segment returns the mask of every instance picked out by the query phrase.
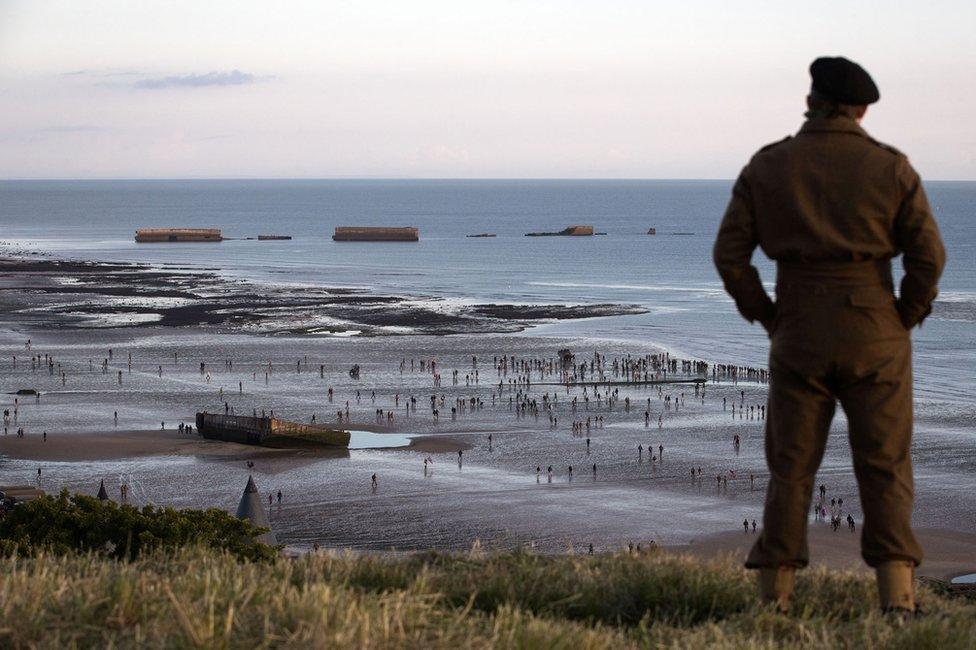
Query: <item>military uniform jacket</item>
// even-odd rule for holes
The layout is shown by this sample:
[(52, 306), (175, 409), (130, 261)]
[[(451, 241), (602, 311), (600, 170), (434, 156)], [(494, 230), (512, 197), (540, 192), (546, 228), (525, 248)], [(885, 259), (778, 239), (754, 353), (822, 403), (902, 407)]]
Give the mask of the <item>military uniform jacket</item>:
[(780, 266), (875, 262), (889, 264), (890, 259), (902, 253), (905, 272), (896, 306), (903, 324), (909, 329), (926, 318), (937, 293), (936, 285), (944, 265), (945, 252), (919, 176), (902, 153), (871, 138), (855, 120), (845, 117), (814, 117), (805, 122), (797, 135), (765, 147), (755, 154), (737, 179), (714, 246), (713, 258), (722, 280), (743, 316), (751, 322), (757, 320), (768, 326), (775, 314), (775, 306), (763, 287), (757, 270), (750, 262), (757, 245)]

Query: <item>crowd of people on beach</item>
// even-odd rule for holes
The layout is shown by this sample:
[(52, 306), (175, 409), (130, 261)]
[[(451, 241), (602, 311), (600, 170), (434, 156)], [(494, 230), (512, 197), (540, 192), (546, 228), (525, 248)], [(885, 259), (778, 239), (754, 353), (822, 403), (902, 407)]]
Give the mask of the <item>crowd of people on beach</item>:
[[(608, 357), (598, 352), (582, 360), (563, 349), (557, 357), (518, 357), (509, 354), (493, 356), (490, 367), (497, 379), (482, 387), (482, 374), (487, 362), (472, 355), (470, 368), (448, 370), (453, 397), (443, 390), (442, 365), (434, 358), (402, 358), (399, 363), (399, 374), (418, 373), (427, 375), (432, 394), (403, 394), (400, 389), (388, 397), (392, 403), (378, 408), (376, 389), (368, 389), (368, 401), (373, 407), (374, 425), (395, 428), (399, 412), (406, 420), (417, 416), (419, 403), (427, 402), (432, 423), (438, 423), (442, 412), (449, 412), (452, 422), (503, 404), (517, 422), (545, 420), (549, 431), (560, 431), (560, 415), (568, 419), (569, 435), (584, 440), (586, 455), (590, 455), (593, 434), (606, 428), (606, 418), (627, 419), (636, 410), (637, 421), (662, 432), (668, 419), (689, 408), (689, 403), (704, 405), (708, 393), (723, 386), (722, 409), (738, 420), (766, 420), (765, 403), (746, 404), (746, 391), (740, 388), (731, 399), (726, 393), (741, 382), (763, 384), (769, 381), (768, 369), (681, 359), (665, 353)], [(30, 369), (35, 372), (44, 369), (66, 386), (70, 369), (49, 353), (30, 353)], [(844, 515), (842, 498), (830, 500), (829, 508), (822, 495), (814, 507), (815, 520), (826, 521), (828, 516), (835, 531)], [(351, 404), (361, 405), (366, 391), (359, 387), (335, 414), (339, 427), (351, 427), (358, 416)], [(654, 466), (664, 462), (664, 445), (637, 444), (637, 463), (643, 463), (645, 452)], [(714, 475), (719, 492), (741, 478), (734, 467)], [(4, 433), (18, 417), (19, 399), (15, 398), (13, 408), (4, 410)], [(270, 359), (260, 367), (265, 383), (282, 368)], [(116, 353), (110, 347), (96, 370), (108, 375)], [(213, 380), (212, 363), (199, 361), (199, 373), (208, 385)], [(296, 373), (310, 372), (308, 355), (296, 360), (293, 367)], [(180, 435), (194, 435), (194, 425), (181, 422), (175, 428)], [(546, 482), (551, 484), (559, 463), (546, 463)], [(732, 462), (739, 455), (741, 440), (737, 432), (732, 439)], [(704, 476), (701, 466), (690, 469), (692, 480), (699, 486)], [(233, 373), (235, 360), (225, 359), (219, 362), (224, 372)], [(332, 405), (337, 395), (331, 384), (326, 391), (327, 402)], [(423, 459), (423, 470), (426, 477), (433, 460), (429, 455)], [(133, 365), (132, 352), (128, 352), (124, 364), (130, 373)], [(564, 474), (568, 481), (573, 480), (573, 465), (567, 464)], [(224, 414), (234, 414), (234, 406), (224, 400)], [(598, 475), (597, 463), (587, 468), (594, 481)], [(378, 492), (378, 476), (371, 476), (371, 491)], [(541, 482), (542, 464), (535, 466), (536, 482)], [(325, 364), (318, 364), (319, 378), (326, 379)], [(755, 489), (755, 473), (748, 473), (750, 490)], [(96, 372), (94, 359), (88, 359), (88, 372)], [(237, 381), (238, 395), (244, 395), (244, 381)], [(163, 365), (155, 364), (157, 376), (163, 377)], [(252, 381), (258, 381), (258, 368), (250, 371)], [(179, 364), (180, 352), (173, 352), (173, 364)], [(848, 525), (853, 530), (854, 518), (847, 512)], [(462, 466), (463, 450), (458, 450), (458, 467)], [(488, 433), (488, 449), (493, 449), (493, 437)], [(318, 419), (313, 412), (308, 420), (315, 425)], [(122, 384), (122, 369), (117, 370), (118, 384)], [(651, 392), (638, 399), (633, 392)], [(114, 411), (113, 424), (118, 425), (118, 411)], [(223, 386), (219, 387), (219, 398), (224, 399)], [(26, 435), (22, 426), (18, 428), (18, 436)], [(355, 378), (359, 379), (361, 370), (357, 364)], [(12, 360), (15, 369), (18, 362), (15, 355)], [(455, 393), (470, 389), (472, 394)]]

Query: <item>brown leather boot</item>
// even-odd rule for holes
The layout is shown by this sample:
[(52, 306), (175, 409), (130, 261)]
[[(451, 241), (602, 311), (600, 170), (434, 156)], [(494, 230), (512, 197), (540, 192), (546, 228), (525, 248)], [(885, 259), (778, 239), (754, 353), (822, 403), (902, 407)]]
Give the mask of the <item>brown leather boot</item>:
[(780, 613), (786, 613), (789, 609), (791, 599), (795, 581), (795, 568), (786, 566), (771, 568), (760, 568), (759, 573), (759, 583), (761, 600), (765, 603), (775, 603)]
[(880, 604), (883, 611), (888, 612), (899, 610), (910, 612), (914, 612), (916, 608), (914, 594), (914, 563), (907, 561), (889, 561), (876, 566), (876, 572)]

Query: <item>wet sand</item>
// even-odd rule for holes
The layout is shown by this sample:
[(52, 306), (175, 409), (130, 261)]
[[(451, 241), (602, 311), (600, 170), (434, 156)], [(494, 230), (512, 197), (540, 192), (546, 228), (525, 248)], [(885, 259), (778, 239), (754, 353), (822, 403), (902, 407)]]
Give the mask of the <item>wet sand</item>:
[(426, 453), (447, 453), (456, 452), (460, 450), (468, 451), (473, 447), (472, 443), (455, 436), (447, 436), (440, 435), (436, 436), (423, 436), (412, 438), (409, 447), (410, 450)]
[[(112, 495), (128, 484), (132, 502), (187, 507), (219, 507), (233, 511), (250, 472), (263, 492), (282, 490), (286, 499), (269, 514), (279, 539), (297, 552), (314, 545), (376, 551), (429, 549), (464, 550), (477, 540), (489, 547), (529, 543), (542, 553), (594, 545), (598, 553), (635, 542), (681, 545), (720, 531), (736, 530), (744, 517), (760, 519), (766, 476), (763, 455), (763, 419), (722, 408), (725, 402), (765, 403), (765, 386), (754, 382), (709, 382), (705, 401), (695, 400), (693, 385), (662, 386), (674, 398), (687, 395), (681, 409), (666, 408), (656, 386), (619, 386), (620, 400), (611, 408), (593, 398), (573, 412), (571, 398), (583, 399), (582, 389), (543, 385), (536, 371), (530, 399), (558, 393), (558, 427), (544, 415), (517, 415), (510, 401), (522, 392), (492, 365), (504, 352), (519, 359), (550, 358), (567, 346), (589, 357), (584, 341), (531, 337), (389, 337), (349, 340), (159, 332), (149, 327), (95, 332), (0, 332), (0, 403), (13, 410), (16, 389), (34, 386), (42, 396), (20, 398), (18, 419), (12, 411), (8, 437), (0, 437), (0, 479), (9, 483), (34, 482), (38, 465), (44, 466), (40, 487), (51, 493), (65, 488), (93, 495), (102, 479)], [(196, 410), (272, 411), (281, 418), (330, 424), (348, 403), (350, 418), (342, 427), (412, 438), (412, 445), (400, 448), (351, 450), (338, 456), (230, 445), (177, 434), (175, 424), (192, 421)], [(917, 526), (966, 528), (973, 476), (967, 469), (974, 451), (929, 423), (919, 434)], [(861, 523), (842, 418), (838, 418), (819, 480), (829, 484), (831, 497), (840, 495)], [(609, 358), (654, 351), (603, 341), (597, 349)], [(67, 379), (30, 364), (30, 354), (52, 353)], [(410, 359), (437, 359), (443, 382), (435, 386), (430, 372), (411, 367)], [(954, 467), (928, 460), (935, 442), (951, 449)], [(572, 432), (572, 422), (600, 416), (606, 423), (583, 434)], [(449, 415), (456, 399), (479, 398), (485, 406)], [(432, 394), (445, 397), (440, 419), (432, 418), (429, 400)], [(466, 384), (476, 354), (482, 381)], [(646, 425), (642, 414), (649, 398), (654, 416)], [(359, 380), (348, 375), (352, 362), (363, 368)], [(659, 444), (665, 446), (664, 460), (650, 461)], [(115, 349), (107, 371), (100, 369), (110, 347)], [(379, 409), (394, 411), (395, 422), (387, 424)], [(417, 411), (404, 411), (409, 398), (417, 398)], [(689, 478), (691, 467), (704, 469), (702, 478)], [(737, 474), (716, 486), (716, 475), (728, 476), (731, 469)], [(370, 490), (370, 476), (379, 475), (379, 489)], [(742, 437), (740, 450), (730, 444), (733, 434)], [(629, 395), (633, 408), (628, 412), (620, 402)], [(27, 429), (27, 439), (15, 438), (18, 427)], [(113, 429), (112, 411), (119, 413), (118, 432)], [(24, 350), (27, 336), (33, 336), (33, 351)], [(458, 386), (450, 380), (454, 368), (460, 372)]]
[(207, 440), (195, 435), (181, 435), (176, 431), (109, 431), (102, 433), (71, 433), (49, 432), (46, 442), (40, 433), (31, 433), (22, 439), (11, 433), (0, 437), (0, 453), (14, 459), (56, 462), (105, 461), (150, 456), (169, 456), (192, 455), (217, 456), (228, 458), (243, 458), (253, 456), (256, 451), (275, 454), (276, 450), (260, 449), (236, 443)]
[[(263, 493), (282, 491), (285, 499), (269, 513), (278, 538), (296, 552), (318, 545), (374, 551), (431, 549), (465, 550), (477, 540), (486, 546), (532, 545), (538, 552), (560, 552), (593, 544), (597, 552), (620, 549), (629, 542), (680, 545), (741, 526), (742, 518), (760, 519), (767, 475), (763, 455), (763, 419), (741, 409), (766, 403), (766, 385), (752, 381), (708, 381), (706, 399), (696, 399), (693, 386), (588, 386), (588, 404), (581, 385), (567, 389), (533, 369), (531, 386), (514, 383), (525, 370), (496, 366), (504, 357), (528, 364), (553, 360), (566, 347), (588, 362), (597, 351), (609, 361), (662, 353), (651, 344), (581, 338), (503, 335), (359, 337), (274, 336), (219, 332), (204, 327), (48, 328), (0, 316), (0, 403), (11, 412), (8, 439), (0, 438), (0, 482), (34, 483), (38, 466), (43, 464), (42, 488), (51, 493), (64, 488), (94, 495), (103, 479), (113, 498), (127, 484), (132, 503), (234, 510), (249, 473)], [(957, 423), (923, 402), (916, 411), (917, 526), (970, 530), (976, 508), (976, 454), (967, 437), (968, 420)], [(412, 438), (409, 447), (353, 450), (337, 455), (233, 447), (176, 433), (175, 424), (192, 421), (197, 411), (248, 413), (270, 411), (285, 419), (335, 425), (339, 409), (345, 411), (341, 427)], [(818, 479), (861, 521), (843, 418), (839, 413)], [(436, 360), (440, 378), (419, 367), (419, 360)], [(548, 419), (543, 395), (553, 399), (558, 425)], [(24, 388), (38, 389), (41, 398), (19, 397), (13, 393)], [(589, 418), (594, 426), (583, 434), (571, 424)], [(528, 401), (540, 406), (519, 415), (515, 405)], [(440, 418), (433, 417), (430, 399), (435, 394), (440, 402)], [(685, 393), (680, 409), (665, 405), (664, 394), (674, 403)], [(608, 391), (620, 390), (614, 406), (607, 405)], [(20, 426), (27, 430), (26, 445), (14, 435)], [(665, 447), (663, 460), (650, 460), (661, 444)], [(362, 367), (358, 379), (348, 375), (353, 363)], [(702, 467), (702, 477), (690, 478), (690, 469)], [(451, 406), (468, 403), (452, 418)], [(371, 490), (371, 475), (378, 475), (378, 489)], [(405, 410), (408, 399), (416, 399), (416, 409)], [(643, 414), (649, 404), (653, 416), (646, 423)], [(741, 449), (732, 445), (733, 436), (741, 436)], [(622, 379), (608, 369), (607, 381)]]
[[(14, 435), (0, 436), (0, 454), (9, 458), (46, 463), (106, 462), (149, 457), (196, 457), (218, 463), (251, 460), (257, 463), (259, 472), (287, 467), (295, 468), (333, 457), (348, 457), (348, 453), (323, 449), (315, 450), (272, 449), (204, 439), (196, 435), (183, 435), (171, 430), (150, 431), (110, 431), (98, 433), (50, 433), (46, 442), (38, 433), (19, 438)], [(919, 575), (944, 580), (963, 573), (976, 572), (976, 534), (959, 531), (931, 528), (918, 528), (916, 533), (925, 553), (925, 560), (918, 570)], [(860, 557), (860, 528), (852, 535), (844, 524), (836, 533), (824, 522), (810, 522), (809, 539), (811, 551), (811, 566), (866, 572), (870, 570)], [(733, 530), (701, 536), (686, 543), (667, 546), (671, 550), (703, 558), (725, 558), (734, 563), (742, 563), (757, 534)], [(469, 434), (445, 435), (439, 434), (414, 437), (406, 451), (428, 454), (447, 454), (452, 458), (459, 448), (468, 451), (476, 447)], [(576, 488), (588, 491), (599, 490), (600, 486), (580, 478)], [(443, 472), (443, 462), (436, 467)], [(637, 485), (632, 480), (624, 484)], [(381, 427), (370, 427), (376, 432)], [(382, 447), (373, 452), (384, 452)]]
[[(0, 437), (0, 454), (13, 459), (55, 462), (107, 461), (154, 456), (198, 456), (218, 458), (226, 460), (245, 460), (273, 456), (313, 456), (327, 458), (331, 456), (348, 455), (347, 451), (322, 448), (292, 449), (278, 449), (205, 439), (195, 434), (187, 435), (171, 430), (141, 431), (113, 431), (99, 433), (83, 432), (49, 432), (45, 442), (42, 434), (32, 433), (22, 438), (12, 434)], [(470, 449), (472, 444), (456, 437), (444, 436), (420, 436), (412, 439), (409, 448), (414, 451), (428, 453), (444, 453)]]
[[(918, 575), (944, 580), (948, 580), (957, 575), (976, 572), (976, 534), (935, 528), (916, 528), (915, 533), (924, 551), (924, 560), (917, 570)], [(816, 522), (809, 525), (809, 541), (812, 567), (824, 566), (829, 568), (867, 572), (871, 571), (860, 556), (860, 528), (852, 534), (845, 525), (834, 533), (826, 523)], [(731, 562), (742, 563), (758, 535), (739, 530), (708, 535), (690, 544), (673, 546), (671, 550), (702, 558), (728, 557)]]

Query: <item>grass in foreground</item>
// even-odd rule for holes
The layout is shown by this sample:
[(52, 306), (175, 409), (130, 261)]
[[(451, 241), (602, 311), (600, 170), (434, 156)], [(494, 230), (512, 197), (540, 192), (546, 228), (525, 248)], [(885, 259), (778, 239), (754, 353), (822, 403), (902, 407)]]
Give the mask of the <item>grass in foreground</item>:
[(708, 562), (662, 553), (638, 556), (623, 554), (588, 557), (542, 556), (524, 553), (425, 554), (402, 557), (326, 554), (268, 562), (241, 562), (225, 552), (189, 549), (126, 562), (90, 555), (0, 558), (0, 647), (154, 647), (505, 648), (762, 647), (935, 648), (976, 648), (976, 602), (922, 588), (919, 599), (928, 616), (898, 627), (876, 612), (874, 585), (869, 577), (820, 570), (801, 573), (794, 613), (784, 618), (755, 603), (753, 577), (730, 562)]

